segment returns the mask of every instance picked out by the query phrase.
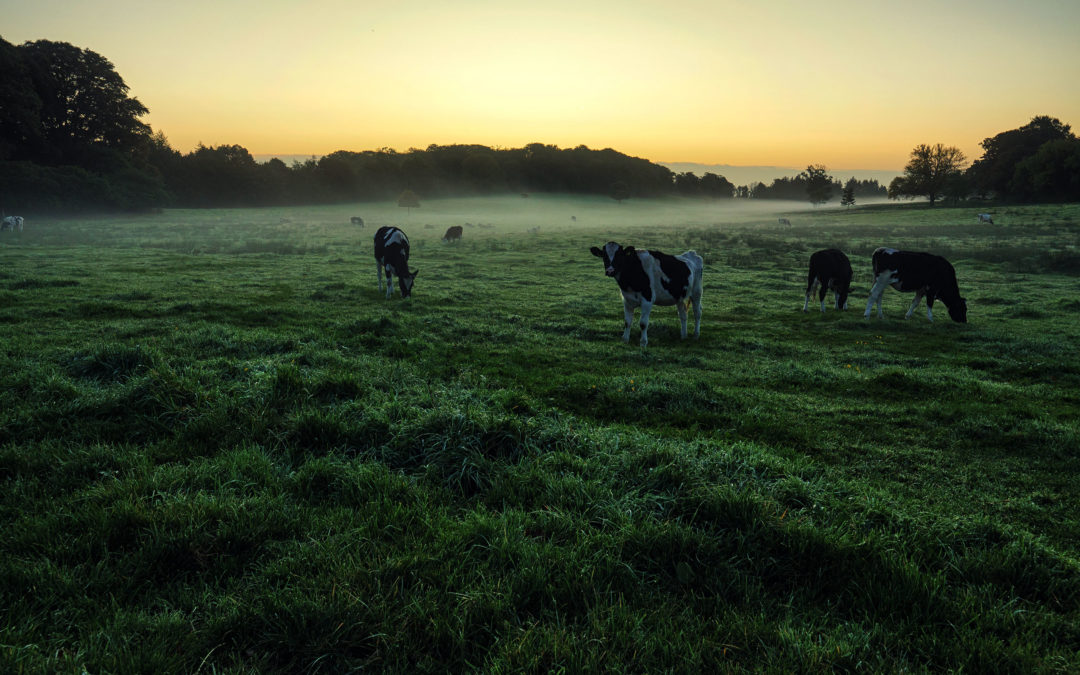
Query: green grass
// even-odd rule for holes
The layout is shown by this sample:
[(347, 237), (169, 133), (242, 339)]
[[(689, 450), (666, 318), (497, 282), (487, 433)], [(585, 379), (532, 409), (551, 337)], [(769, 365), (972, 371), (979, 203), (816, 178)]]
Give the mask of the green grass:
[[(886, 205), (784, 213), (795, 227), (776, 227), (777, 212), (716, 204), (539, 198), (433, 201), (409, 212), (379, 205), (228, 211), (168, 211), (157, 216), (43, 221), (0, 239), (0, 671), (73, 673), (430, 671), (547, 672), (885, 671), (1074, 672), (1080, 669), (1080, 448), (1076, 421), (1080, 412), (1080, 206), (997, 208), (994, 226), (977, 224), (974, 209)], [(616, 288), (587, 250), (610, 239), (677, 252), (693, 247), (706, 259), (702, 337), (680, 342), (674, 309), (655, 309), (647, 351), (621, 341), (622, 311)], [(887, 290), (884, 320), (863, 321), (871, 251), (881, 245), (939, 252), (955, 263), (970, 323), (902, 316), (911, 297)], [(833, 245), (847, 250), (857, 273), (848, 312), (801, 312), (809, 253)], [(376, 288), (370, 237), (380, 224), (399, 224), (411, 234), (417, 279), (413, 298), (385, 300)], [(474, 223), (458, 246), (438, 242), (447, 224)], [(364, 215), (367, 230), (348, 225), (349, 215)]]

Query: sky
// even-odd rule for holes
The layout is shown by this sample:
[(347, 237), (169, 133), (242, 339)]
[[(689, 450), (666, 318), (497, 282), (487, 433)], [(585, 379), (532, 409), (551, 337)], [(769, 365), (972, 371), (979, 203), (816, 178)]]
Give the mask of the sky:
[(609, 148), (658, 162), (795, 167), (821, 163), (830, 169), (902, 170), (916, 145), (942, 143), (960, 148), (970, 161), (982, 156), (981, 140), (1028, 123), (1035, 115), (1050, 115), (1080, 130), (1080, 0), (953, 0), (863, 1), (587, 0), (417, 2), (412, 0), (191, 0), (165, 3), (142, 0), (0, 0), (0, 37), (13, 44), (40, 39), (67, 42), (106, 57), (150, 113), (143, 119), (184, 154), (198, 146), (241, 145), (255, 155), (320, 156), (331, 152), (469, 144), (514, 148), (536, 142), (566, 147)]

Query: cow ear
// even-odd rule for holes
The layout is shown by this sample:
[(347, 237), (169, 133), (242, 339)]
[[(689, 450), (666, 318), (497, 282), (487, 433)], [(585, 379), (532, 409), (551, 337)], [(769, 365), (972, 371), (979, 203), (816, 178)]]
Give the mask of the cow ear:
[(591, 253), (595, 256), (599, 257), (603, 257), (603, 253), (598, 247), (594, 246), (590, 248)]
[(623, 249), (624, 254), (629, 255), (633, 255), (636, 251), (636, 250), (633, 246), (629, 246), (624, 248)]

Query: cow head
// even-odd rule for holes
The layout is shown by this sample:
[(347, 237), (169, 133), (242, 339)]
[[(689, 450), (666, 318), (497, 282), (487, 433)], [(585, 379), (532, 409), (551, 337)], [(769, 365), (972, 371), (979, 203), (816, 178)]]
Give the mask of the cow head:
[(948, 311), (952, 320), (962, 323), (966, 323), (966, 312), (967, 314), (966, 298), (960, 297), (957, 301), (948, 306)]
[(590, 250), (592, 254), (603, 259), (605, 266), (605, 274), (610, 277), (615, 276), (620, 272), (626, 261), (632, 259), (636, 252), (634, 246), (624, 247), (614, 242), (608, 242), (602, 249), (594, 246)]
[(414, 270), (410, 271), (407, 271), (407, 275), (399, 276), (400, 289), (402, 297), (406, 298), (410, 296), (411, 292), (418, 270)]

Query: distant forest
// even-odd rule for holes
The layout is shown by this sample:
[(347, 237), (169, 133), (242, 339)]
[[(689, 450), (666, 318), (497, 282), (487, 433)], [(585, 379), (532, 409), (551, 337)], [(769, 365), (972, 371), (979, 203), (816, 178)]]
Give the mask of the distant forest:
[[(474, 145), (432, 146), (400, 152), (388, 148), (359, 152), (340, 151), (288, 165), (276, 158), (259, 164), (242, 145), (200, 146), (185, 155), (172, 148), (165, 135), (139, 120), (148, 113), (105, 57), (63, 42), (39, 40), (16, 46), (0, 38), (0, 207), (5, 213), (86, 210), (141, 210), (168, 207), (215, 207), (293, 205), (395, 199), (408, 190), (420, 199), (455, 195), (546, 192), (605, 195), (617, 200), (674, 195), (710, 199), (784, 199), (821, 203), (840, 198), (848, 205), (862, 198), (917, 196), (916, 180), (896, 184), (908, 190), (890, 190), (873, 180), (839, 182), (817, 165), (796, 176), (776, 178), (771, 185), (736, 186), (719, 174), (676, 173), (663, 166), (610, 149), (566, 148), (536, 143), (515, 150)], [(1036, 135), (1024, 132), (1042, 117), (1031, 124), (982, 142), (988, 153), (969, 169), (962, 182), (952, 180), (954, 198), (975, 194), (1003, 199), (1080, 199), (1080, 143), (1066, 126), (1055, 120), (1048, 138), (1043, 124)]]

